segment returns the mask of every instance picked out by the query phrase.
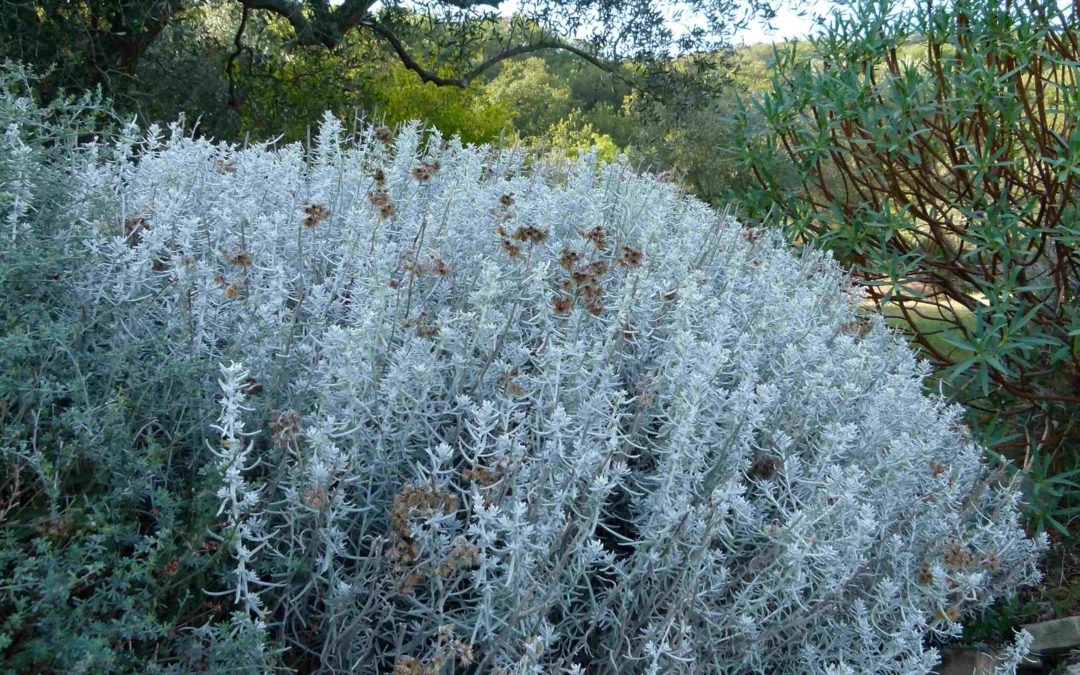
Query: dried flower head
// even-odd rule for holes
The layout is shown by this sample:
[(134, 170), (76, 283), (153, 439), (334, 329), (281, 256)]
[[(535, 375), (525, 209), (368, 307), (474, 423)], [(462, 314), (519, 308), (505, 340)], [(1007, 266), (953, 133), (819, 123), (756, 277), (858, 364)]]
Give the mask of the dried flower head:
[(387, 145), (393, 143), (394, 139), (393, 131), (389, 127), (383, 126), (379, 126), (374, 128), (373, 134), (375, 139), (380, 142)]
[(150, 224), (144, 214), (139, 214), (134, 216), (124, 219), (122, 223), (122, 229), (123, 235), (127, 241), (128, 245), (134, 248), (141, 242), (143, 232), (150, 228)]
[(304, 227), (313, 228), (330, 218), (330, 212), (327, 206), (320, 204), (309, 204), (304, 206), (303, 210), (305, 215), (302, 221)]
[(229, 264), (245, 268), (251, 266), (252, 262), (251, 254), (247, 251), (243, 249), (238, 249), (231, 252), (225, 253), (222, 254), (223, 259)]
[(522, 225), (511, 236), (512, 239), (524, 243), (543, 243), (548, 237), (548, 233), (545, 231), (536, 227), (528, 225)]
[(971, 566), (974, 560), (971, 550), (964, 544), (955, 540), (951, 540), (946, 543), (945, 551), (942, 557), (942, 561), (946, 567), (955, 570), (961, 570)]
[(440, 258), (435, 258), (431, 263), (431, 270), (436, 276), (445, 277), (450, 276), (452, 272), (451, 268)]
[(240, 297), (247, 284), (246, 278), (238, 278), (225, 285), (224, 292), (225, 297), (232, 299)]
[(272, 442), (275, 447), (282, 448), (295, 444), (301, 433), (300, 416), (294, 409), (275, 411), (272, 415), (271, 424)]
[(642, 261), (643, 255), (642, 251), (623, 244), (620, 248), (618, 260), (619, 264), (625, 267), (633, 269), (639, 267)]
[(319, 510), (325, 507), (327, 503), (327, 491), (325, 486), (321, 484), (317, 484), (308, 488), (305, 492), (303, 496), (304, 503), (313, 509)]
[(509, 239), (501, 239), (501, 245), (503, 250), (511, 259), (515, 259), (519, 257), (521, 253), (521, 246), (513, 244)]
[(426, 338), (438, 336), (440, 331), (438, 325), (430, 321), (426, 311), (421, 311), (417, 316), (404, 321), (402, 326), (406, 329), (414, 329), (417, 336)]
[(928, 586), (934, 582), (934, 578), (933, 572), (929, 565), (923, 565), (919, 570), (916, 580), (919, 585)]
[(441, 167), (441, 163), (437, 160), (430, 162), (422, 162), (412, 170), (411, 174), (413, 178), (419, 182), (427, 182)]
[(759, 479), (771, 479), (776, 473), (781, 464), (780, 458), (773, 456), (760, 456), (754, 460), (749, 471), (749, 476)]
[(938, 621), (956, 623), (959, 619), (961, 615), (959, 607), (954, 604), (949, 604), (944, 607), (935, 611), (935, 617)]
[(572, 270), (581, 258), (581, 254), (573, 250), (568, 247), (564, 247), (560, 256), (559, 263), (560, 267), (568, 271)]
[(606, 233), (602, 226), (598, 225), (589, 230), (581, 233), (582, 237), (591, 242), (597, 250), (601, 251), (606, 250), (607, 246)]
[(367, 192), (367, 199), (371, 205), (378, 208), (386, 206), (390, 203), (390, 198), (388, 193), (383, 189), (378, 189)]

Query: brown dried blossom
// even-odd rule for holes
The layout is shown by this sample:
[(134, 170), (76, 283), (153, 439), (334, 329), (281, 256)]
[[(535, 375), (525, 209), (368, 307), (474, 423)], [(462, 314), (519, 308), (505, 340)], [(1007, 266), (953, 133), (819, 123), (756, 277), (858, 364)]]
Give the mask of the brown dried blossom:
[(511, 239), (524, 243), (541, 243), (547, 240), (548, 236), (548, 232), (539, 228), (529, 225), (522, 225), (511, 235)]
[(378, 188), (379, 189), (372, 190), (367, 193), (367, 198), (370, 204), (375, 207), (380, 208), (390, 204), (389, 194), (384, 189)]
[(436, 276), (445, 277), (450, 276), (452, 272), (451, 268), (440, 258), (436, 257), (431, 263), (431, 270)]
[(642, 251), (624, 244), (620, 247), (618, 263), (623, 266), (632, 269), (639, 267), (642, 261), (643, 255)]
[(440, 330), (438, 325), (429, 321), (426, 311), (421, 311), (420, 314), (413, 318), (407, 319), (403, 322), (404, 329), (415, 329), (416, 334), (420, 337), (435, 337), (439, 334)]
[(427, 182), (441, 167), (441, 163), (437, 160), (430, 162), (423, 162), (413, 169), (411, 173), (412, 177), (419, 182)]
[(398, 656), (395, 660), (392, 675), (439, 675), (440, 668), (438, 668), (433, 664), (429, 664), (419, 659), (409, 656)]
[(242, 278), (239, 278), (227, 284), (224, 289), (224, 294), (226, 298), (234, 299), (239, 297), (246, 286), (246, 280)]
[(515, 259), (519, 257), (521, 253), (521, 246), (515, 245), (508, 239), (501, 239), (501, 247), (511, 259)]
[(454, 545), (444, 559), (436, 573), (441, 578), (446, 578), (458, 570), (475, 568), (480, 562), (481, 549), (461, 535), (455, 538)]
[(559, 261), (559, 266), (567, 271), (571, 271), (582, 257), (580, 253), (567, 247), (568, 248), (563, 248)]
[(330, 218), (330, 212), (327, 206), (320, 204), (306, 204), (303, 209), (305, 216), (301, 223), (306, 227), (313, 228)]
[(960, 619), (960, 608), (953, 604), (950, 604), (945, 607), (936, 611), (935, 614), (935, 618), (940, 621), (947, 621), (955, 623)]
[(917, 583), (922, 586), (927, 586), (933, 583), (934, 577), (931, 567), (928, 565), (923, 565), (918, 572), (916, 579)]
[(243, 249), (238, 249), (234, 251), (222, 254), (223, 259), (229, 264), (245, 268), (251, 266), (252, 262), (252, 258), (250, 253)]
[(123, 235), (127, 241), (128, 245), (133, 248), (141, 241), (143, 232), (150, 229), (150, 223), (142, 213), (128, 218), (123, 221), (122, 226)]
[(328, 501), (327, 488), (323, 485), (319, 484), (308, 488), (304, 493), (302, 498), (305, 504), (313, 509), (320, 510), (325, 507)]
[(781, 464), (781, 459), (771, 456), (763, 456), (755, 459), (750, 468), (749, 475), (754, 478), (767, 479), (772, 478), (776, 473)]
[(946, 545), (945, 553), (943, 555), (942, 560), (945, 565), (951, 569), (956, 570), (960, 570), (969, 567), (973, 561), (973, 555), (967, 546), (954, 540), (950, 540)]
[(405, 486), (394, 498), (390, 518), (391, 525), (395, 527), (401, 536), (406, 537), (411, 536), (408, 532), (409, 523), (415, 514), (429, 514), (437, 511), (447, 515), (457, 512), (459, 503), (457, 496), (430, 485), (419, 485), (413, 484)]
[(393, 131), (389, 127), (383, 126), (374, 127), (374, 138), (378, 141), (384, 144), (391, 144), (394, 139)]
[(601, 251), (606, 250), (607, 246), (606, 234), (602, 226), (598, 225), (589, 230), (581, 232), (581, 236), (587, 240), (593, 243), (596, 249)]

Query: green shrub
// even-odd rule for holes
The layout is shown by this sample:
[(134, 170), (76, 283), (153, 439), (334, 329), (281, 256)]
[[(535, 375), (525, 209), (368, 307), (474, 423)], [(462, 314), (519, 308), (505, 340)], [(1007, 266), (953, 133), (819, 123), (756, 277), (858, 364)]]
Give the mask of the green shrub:
[(102, 148), (88, 139), (108, 131), (109, 113), (101, 101), (91, 97), (36, 106), (25, 73), (8, 66), (0, 76), (0, 217), (6, 225), (0, 239), (0, 670), (7, 672), (145, 672), (149, 667), (187, 672), (228, 658), (245, 647), (219, 628), (196, 629), (217, 614), (228, 619), (228, 605), (205, 595), (201, 588), (219, 566), (222, 555), (205, 547), (201, 535), (214, 520), (216, 505), (189, 450), (205, 430), (198, 419), (180, 405), (165, 411), (146, 404), (153, 392), (125, 381), (124, 352), (113, 348), (87, 320), (86, 308), (72, 293), (70, 280), (86, 272), (85, 232), (69, 218), (91, 222), (102, 213), (96, 195), (71, 177), (99, 161)]
[[(1080, 176), (1080, 101), (1075, 84), (1080, 73), (1080, 31), (1075, 13), (1038, 0), (1002, 4), (992, 0), (960, 0), (944, 3), (853, 2), (804, 53), (794, 47), (781, 49), (771, 87), (753, 110), (767, 121), (766, 131), (741, 138), (740, 148), (766, 148), (743, 155), (795, 240), (827, 247), (862, 280), (874, 301), (903, 323), (935, 366), (948, 394), (967, 404), (980, 435), (999, 452), (1035, 468), (1028, 495), (1035, 526), (1067, 538), (1080, 506), (1074, 469), (1080, 464), (1080, 215), (1077, 210), (1077, 180)], [(786, 153), (799, 169), (797, 184), (778, 177), (769, 163), (777, 151)]]

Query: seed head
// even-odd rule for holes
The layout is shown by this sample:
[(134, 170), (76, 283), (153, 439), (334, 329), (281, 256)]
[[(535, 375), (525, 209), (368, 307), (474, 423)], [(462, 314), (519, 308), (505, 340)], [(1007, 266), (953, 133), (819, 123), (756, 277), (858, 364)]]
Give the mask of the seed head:
[(598, 225), (589, 230), (582, 232), (581, 235), (587, 240), (593, 243), (596, 249), (601, 251), (607, 248), (606, 234), (602, 226)]
[(302, 222), (305, 227), (313, 228), (330, 217), (330, 211), (324, 204), (311, 204), (304, 207), (305, 216)]
[(383, 126), (379, 126), (374, 128), (374, 135), (375, 139), (384, 144), (391, 144), (394, 139), (393, 131), (389, 127)]

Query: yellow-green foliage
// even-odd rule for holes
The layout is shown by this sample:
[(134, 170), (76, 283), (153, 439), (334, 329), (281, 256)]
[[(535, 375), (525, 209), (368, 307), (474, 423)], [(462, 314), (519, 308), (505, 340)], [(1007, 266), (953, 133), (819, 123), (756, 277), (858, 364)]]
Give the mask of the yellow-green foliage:
[(508, 107), (501, 102), (489, 100), (477, 86), (468, 88), (440, 87), (430, 83), (422, 83), (416, 75), (403, 66), (395, 64), (385, 68), (389, 73), (379, 80), (378, 88), (381, 96), (380, 116), (388, 123), (396, 125), (411, 120), (419, 120), (438, 129), (446, 135), (459, 135), (465, 142), (479, 143), (494, 140), (510, 125), (511, 113)]
[(567, 158), (576, 158), (580, 152), (587, 152), (595, 148), (599, 160), (604, 161), (613, 161), (620, 154), (620, 149), (609, 135), (600, 133), (589, 123), (583, 121), (579, 111), (558, 122), (550, 128), (546, 136), (546, 142), (550, 147), (562, 152)]

